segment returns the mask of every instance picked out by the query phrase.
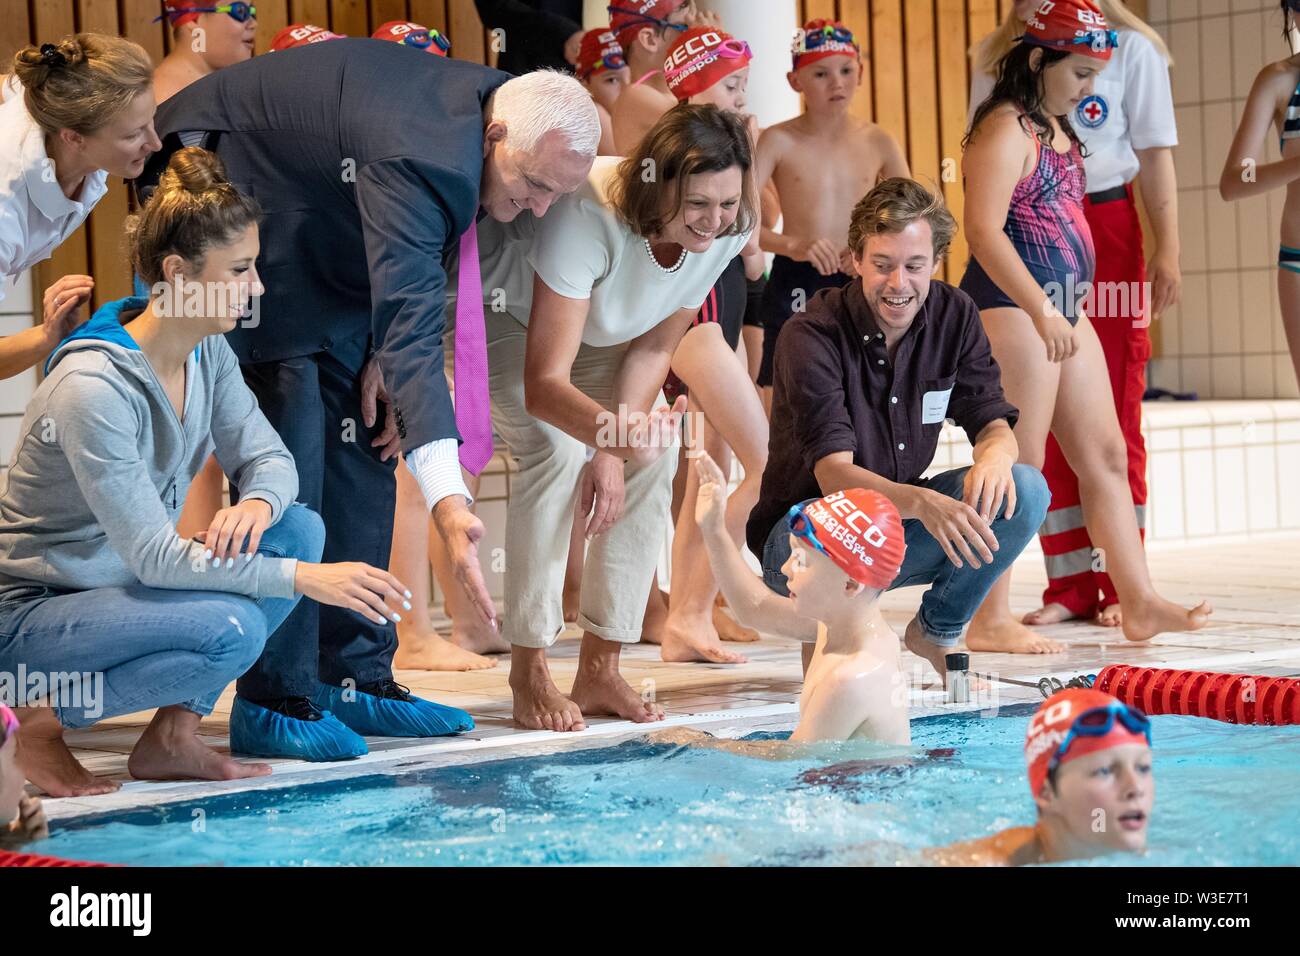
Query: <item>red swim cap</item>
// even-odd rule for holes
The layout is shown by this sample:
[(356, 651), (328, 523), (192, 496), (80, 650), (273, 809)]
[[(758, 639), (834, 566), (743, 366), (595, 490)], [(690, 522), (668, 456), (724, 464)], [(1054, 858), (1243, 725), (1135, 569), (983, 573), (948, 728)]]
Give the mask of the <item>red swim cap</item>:
[(825, 19), (814, 19), (805, 24), (802, 30), (797, 30), (792, 48), (793, 66), (795, 70), (831, 56), (846, 55), (861, 59), (860, 47), (851, 31), (841, 22)]
[(582, 37), (576, 70), (577, 77), (581, 80), (585, 80), (602, 71), (619, 69), (626, 65), (623, 49), (612, 30), (608, 26), (587, 31)]
[(188, 22), (195, 22), (199, 17), (201, 12), (196, 12), (194, 8), (207, 7), (211, 5), (200, 0), (163, 0), (163, 16), (173, 28)]
[(668, 88), (681, 103), (708, 89), (729, 75), (747, 66), (753, 57), (748, 44), (715, 27), (697, 26), (686, 32), (671, 46), (664, 63), (663, 72)]
[(1026, 23), (1023, 42), (1033, 45), (1092, 57), (1105, 61), (1109, 60), (1117, 43), (1116, 33), (1109, 29), (1104, 15), (1093, 0), (1044, 0)]
[[(1124, 706), (1115, 697), (1094, 689), (1071, 688), (1056, 693), (1042, 703), (1029, 723), (1024, 750), (1031, 793), (1037, 796), (1047, 778), (1049, 766), (1074, 722), (1086, 711), (1113, 705)], [(1125, 744), (1148, 742), (1145, 733), (1135, 733), (1118, 720), (1114, 720), (1108, 731), (1100, 736), (1075, 736), (1060, 763)]]
[(853, 580), (879, 590), (886, 590), (897, 576), (905, 554), (904, 530), (898, 510), (886, 496), (874, 491), (857, 488), (831, 494), (792, 511), (789, 520), (792, 534), (807, 540), (824, 553)]
[(446, 58), (450, 50), (450, 41), (438, 31), (413, 22), (396, 20), (384, 23), (372, 34), (372, 38), (394, 42), (420, 49)]
[(613, 0), (606, 9), (610, 16), (611, 28), (625, 49), (632, 43), (638, 31), (644, 28), (662, 26), (658, 21), (664, 21), (683, 4), (686, 0)]
[(270, 47), (270, 51), (278, 51), (336, 39), (344, 38), (344, 36), (312, 24), (292, 24), (278, 31), (273, 38)]

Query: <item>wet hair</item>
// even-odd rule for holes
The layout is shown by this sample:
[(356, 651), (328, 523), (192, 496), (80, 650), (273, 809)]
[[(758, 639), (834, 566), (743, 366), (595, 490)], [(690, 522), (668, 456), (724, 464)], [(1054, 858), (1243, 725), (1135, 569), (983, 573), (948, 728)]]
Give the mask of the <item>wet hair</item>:
[[(1068, 51), (1043, 48), (1022, 42), (1016, 44), (998, 63), (995, 85), (992, 91), (975, 112), (971, 125), (962, 143), (963, 149), (971, 142), (981, 122), (995, 109), (1003, 103), (1010, 102), (1028, 119), (1027, 131), (1043, 144), (1050, 147), (1053, 134), (1043, 107), (1043, 73), (1048, 67), (1065, 59), (1072, 54)], [(1056, 118), (1071, 141), (1083, 149), (1083, 145), (1071, 125), (1067, 116), (1062, 115)], [(1036, 50), (1042, 54), (1037, 66), (1033, 66), (1032, 57)]]
[(216, 154), (197, 147), (186, 147), (173, 154), (154, 191), (141, 212), (127, 220), (126, 237), (132, 268), (150, 287), (163, 279), (162, 262), (168, 255), (177, 254), (200, 269), (207, 249), (234, 242), (246, 228), (260, 221), (261, 211), (255, 200), (240, 193), (227, 181), (224, 165)]
[(958, 228), (956, 221), (946, 207), (940, 194), (909, 178), (895, 177), (883, 181), (870, 190), (855, 206), (852, 212), (848, 236), (849, 246), (856, 258), (861, 256), (867, 239), (874, 235), (899, 233), (916, 221), (925, 220), (929, 222), (932, 232), (935, 261), (941, 259), (946, 253)]
[(108, 124), (140, 94), (151, 88), (153, 66), (147, 53), (140, 45), (123, 38), (92, 33), (79, 33), (52, 43), (26, 47), (13, 56), (13, 70), (24, 89), (24, 100), (28, 113), (46, 134), (52, 135), (64, 128), (84, 135), (92, 133)]
[[(758, 220), (758, 207), (752, 174), (753, 148), (745, 121), (734, 113), (712, 105), (681, 103), (664, 114), (618, 167), (608, 189), (609, 200), (619, 218), (638, 236), (648, 237), (659, 233), (681, 210), (688, 177), (740, 167), (742, 173), (742, 191), (737, 219), (722, 235), (736, 235), (751, 231)], [(664, 204), (665, 188), (671, 201)]]

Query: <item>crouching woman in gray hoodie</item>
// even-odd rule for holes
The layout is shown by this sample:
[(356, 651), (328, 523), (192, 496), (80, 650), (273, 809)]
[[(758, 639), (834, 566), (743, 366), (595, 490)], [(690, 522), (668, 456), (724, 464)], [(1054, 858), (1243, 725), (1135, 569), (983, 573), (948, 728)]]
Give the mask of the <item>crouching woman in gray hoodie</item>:
[[(153, 197), (127, 229), (133, 265), (154, 294), (109, 303), (58, 346), (27, 409), (8, 473), (0, 482), (0, 699), (12, 697), (21, 721), (18, 763), (31, 781), (53, 796), (77, 796), (117, 789), (80, 766), (62, 740), (63, 728), (88, 726), (105, 717), (159, 708), (129, 757), (129, 773), (140, 779), (229, 779), (270, 773), (269, 765), (239, 763), (205, 747), (196, 732), (224, 688), (248, 669), (301, 596), (356, 611), (380, 622), (395, 620), (409, 593), (391, 574), (362, 563), (320, 564), (325, 532), (320, 517), (299, 503), (294, 460), (259, 409), (224, 338), (262, 290), (254, 265), (258, 254), (258, 206), (229, 185), (216, 155), (192, 147), (174, 155)], [(239, 503), (218, 513), (208, 530), (191, 541), (178, 536), (175, 525), (189, 484), (212, 451), (240, 491)]]

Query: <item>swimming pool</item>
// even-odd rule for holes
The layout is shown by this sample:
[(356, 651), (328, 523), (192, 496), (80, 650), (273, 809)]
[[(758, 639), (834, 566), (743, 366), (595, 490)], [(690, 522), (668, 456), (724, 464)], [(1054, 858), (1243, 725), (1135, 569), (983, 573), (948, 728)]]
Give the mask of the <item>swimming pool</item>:
[[(39, 851), (69, 857), (139, 865), (754, 865), (895, 864), (924, 847), (942, 845), (1033, 820), (1020, 752), (1031, 707), (1004, 709), (999, 716), (946, 715), (913, 721), (915, 763), (882, 769), (868, 765), (887, 751), (859, 742), (824, 746), (793, 760), (766, 760), (632, 739), (612, 746), (247, 792), (147, 809), (76, 818), (60, 826)], [(1146, 865), (1294, 865), (1300, 862), (1300, 727), (1240, 727), (1192, 717), (1158, 716), (1153, 725), (1157, 794)], [(1115, 855), (1100, 865), (1123, 865), (1139, 858)]]

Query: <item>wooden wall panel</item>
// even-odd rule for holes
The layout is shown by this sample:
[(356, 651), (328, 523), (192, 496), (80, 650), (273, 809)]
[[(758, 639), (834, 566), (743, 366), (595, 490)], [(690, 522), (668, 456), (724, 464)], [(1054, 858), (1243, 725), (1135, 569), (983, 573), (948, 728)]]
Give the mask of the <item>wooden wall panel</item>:
[(891, 134), (907, 151), (907, 101), (904, 74), (905, 66), (902, 9), (902, 0), (873, 0), (871, 5), (873, 82), (875, 99), (874, 109), (875, 121)]
[(12, 10), (7, 10), (4, 16), (0, 18), (0, 72), (9, 72), (13, 57), (17, 51), (32, 43), (33, 33), (29, 10), (25, 0), (19, 0)]
[(329, 0), (289, 0), (289, 23), (311, 24), (328, 28), (330, 27), (330, 19)]
[(369, 36), (370, 31), (366, 0), (330, 0), (330, 29), (349, 36), (360, 37)]
[(446, 0), (410, 0), (409, 5), (411, 19), (427, 27), (437, 29), (450, 37), (454, 48), (455, 38), (449, 33), (447, 23), (447, 7)]
[(165, 21), (153, 22), (161, 10), (161, 4), (156, 0), (121, 0), (121, 26), (120, 33), (143, 46), (156, 64), (165, 54), (165, 36), (170, 32)]
[(272, 40), (279, 31), (293, 21), (289, 17), (289, 0), (256, 0), (258, 15), (257, 33), (255, 39), (255, 54), (266, 53)]
[(455, 58), (480, 63), (488, 63), (484, 29), (472, 0), (448, 0), (448, 15), (447, 32), (452, 44), (452, 54)]
[(370, 0), (370, 14), (371, 32), (384, 23), (395, 20), (406, 20), (410, 18), (406, 0)]
[[(940, 178), (946, 201), (959, 224), (963, 222), (964, 196), (960, 175), (961, 144), (965, 131), (969, 91), (967, 61), (968, 42), (964, 4), (964, 0), (936, 0), (937, 21), (940, 27), (937, 31), (937, 69), (939, 117)], [(947, 268), (948, 281), (959, 281), (958, 264), (965, 263), (969, 255), (964, 233), (959, 231), (950, 250)]]

